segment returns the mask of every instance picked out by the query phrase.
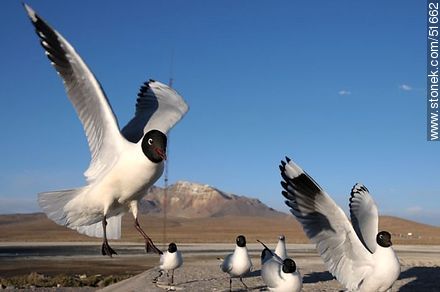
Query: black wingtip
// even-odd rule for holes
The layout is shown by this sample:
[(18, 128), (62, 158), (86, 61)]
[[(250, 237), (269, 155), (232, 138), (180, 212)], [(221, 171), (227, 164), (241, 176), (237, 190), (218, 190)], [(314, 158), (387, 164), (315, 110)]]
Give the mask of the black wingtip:
[(284, 181), (282, 181), (280, 182), (282, 187), (287, 191), (288, 191), (288, 184)]
[(148, 254), (152, 254), (157, 253), (155, 254), (161, 255), (164, 253), (156, 247), (150, 240), (149, 242), (147, 242), (145, 247), (146, 249), (146, 253)]
[(290, 200), (295, 200), (295, 198), (294, 194), (289, 193), (288, 191), (282, 190), (282, 192), (281, 192), (285, 199)]
[(295, 201), (293, 200), (287, 200), (286, 199), (285, 204), (292, 209), (291, 211), (292, 213), (292, 210), (297, 210), (298, 208), (298, 207)]
[(139, 90), (139, 93), (136, 95), (140, 98), (143, 97), (147, 93), (150, 88), (149, 82), (147, 81), (143, 83), (143, 86), (142, 84)]
[(291, 160), (290, 158), (286, 156), (285, 158), (288, 164)]
[(282, 174), (283, 174), (285, 169), (284, 168), (282, 165), (279, 165), (279, 169), (281, 173)]
[(263, 245), (265, 249), (269, 251), (272, 255), (273, 256), (274, 255), (272, 251), (261, 241), (257, 239), (257, 243), (258, 242)]
[(351, 191), (351, 195), (360, 191), (368, 192), (369, 194), (369, 190), (361, 183), (358, 182), (352, 187)]
[(364, 191), (368, 192), (369, 194), (369, 189), (364, 185), (360, 183), (362, 189), (363, 187)]

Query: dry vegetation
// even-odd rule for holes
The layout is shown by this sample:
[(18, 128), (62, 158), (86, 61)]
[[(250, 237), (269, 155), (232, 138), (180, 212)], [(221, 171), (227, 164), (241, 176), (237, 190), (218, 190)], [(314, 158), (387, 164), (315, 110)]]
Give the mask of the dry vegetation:
[[(205, 242), (216, 243), (224, 243), (233, 241), (238, 234), (245, 234), (249, 241), (262, 240), (269, 242), (275, 242), (278, 234), (285, 234), (289, 243), (309, 243), (297, 221), (290, 215), (285, 216), (263, 217), (229, 216), (191, 219), (179, 218), (167, 218), (167, 233), (166, 242), (175, 241), (181, 243), (201, 243)], [(101, 241), (80, 234), (67, 228), (58, 225), (47, 219), (44, 214), (36, 214), (6, 215), (0, 215), (0, 241), (45, 242), (72, 241)], [(393, 235), (393, 243), (398, 244), (440, 244), (440, 228), (394, 217), (384, 216), (380, 220), (380, 229), (390, 231)], [(142, 225), (147, 232), (155, 241), (160, 242), (165, 239), (163, 233), (163, 218), (159, 216), (147, 216), (143, 215), (140, 220)], [(122, 237), (121, 241), (142, 242), (141, 238), (133, 226), (133, 220), (130, 214), (123, 217)], [(408, 233), (413, 233), (409, 237)]]
[(33, 272), (24, 276), (18, 276), (7, 278), (0, 278), (0, 287), (14, 287), (14, 289), (34, 289), (37, 287), (45, 287), (49, 288), (54, 287), (104, 287), (118, 282), (134, 275), (119, 275), (115, 276), (111, 275), (110, 276), (96, 275), (88, 276), (84, 274), (82, 275), (71, 275), (59, 274), (55, 276), (49, 276)]

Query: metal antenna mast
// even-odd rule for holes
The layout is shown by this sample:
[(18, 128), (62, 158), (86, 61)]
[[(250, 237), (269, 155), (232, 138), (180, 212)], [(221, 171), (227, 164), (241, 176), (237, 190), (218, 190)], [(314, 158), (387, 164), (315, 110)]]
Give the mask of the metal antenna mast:
[[(168, 192), (168, 182), (169, 158), (169, 154), (165, 164), (164, 185), (164, 191), (163, 212), (163, 239), (164, 249), (168, 248), (167, 247), (167, 214)], [(170, 72), (170, 76), (168, 84), (172, 89), (173, 81), (173, 77), (174, 49), (173, 49), (171, 57)], [(169, 153), (170, 137), (169, 133), (168, 135), (168, 139), (167, 152)]]

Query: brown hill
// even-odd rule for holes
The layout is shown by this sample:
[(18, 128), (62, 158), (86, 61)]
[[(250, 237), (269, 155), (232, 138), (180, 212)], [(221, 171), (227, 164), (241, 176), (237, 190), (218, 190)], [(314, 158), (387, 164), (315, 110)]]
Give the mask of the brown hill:
[[(167, 188), (167, 213), (174, 217), (189, 218), (223, 217), (226, 216), (261, 216), (265, 217), (272, 216), (285, 216), (285, 214), (275, 210), (263, 204), (260, 200), (223, 192), (211, 186), (181, 181), (180, 181)], [(153, 187), (145, 196), (141, 202), (140, 206), (141, 212), (145, 214), (156, 215), (163, 212), (164, 206), (163, 207), (165, 189), (157, 187)]]
[[(198, 218), (167, 218), (166, 236), (164, 236), (164, 217), (151, 215), (141, 215), (140, 223), (151, 237), (157, 242), (166, 241), (174, 241), (182, 243), (207, 242), (232, 242), (238, 234), (245, 234), (250, 242), (258, 239), (274, 243), (279, 234), (285, 234), (289, 243), (309, 243), (301, 227), (291, 215), (262, 217), (256, 216), (233, 216)], [(27, 242), (37, 241), (42, 242), (61, 241), (100, 241), (100, 240), (81, 235), (74, 231), (54, 223), (41, 213), (29, 214), (0, 215), (0, 242), (22, 241)], [(390, 231), (393, 235), (393, 242), (397, 244), (440, 244), (440, 228), (394, 217), (382, 216), (380, 220), (380, 229)], [(141, 238), (133, 226), (133, 217), (128, 214), (123, 217), (122, 236), (122, 241), (142, 242)], [(408, 233), (413, 233), (409, 237)]]
[[(301, 227), (292, 215), (279, 212), (265, 205), (257, 199), (226, 193), (210, 186), (186, 182), (178, 182), (167, 189), (168, 200), (167, 205), (166, 236), (164, 232), (163, 206), (164, 188), (153, 187), (141, 202), (141, 210), (140, 223), (151, 237), (156, 241), (197, 242), (232, 242), (238, 234), (245, 234), (249, 241), (262, 240), (269, 242), (275, 241), (279, 234), (285, 234), (289, 243), (309, 243)], [(51, 221), (42, 213), (28, 214), (0, 215), (0, 241), (100, 241), (100, 240), (81, 235), (74, 231), (58, 225)], [(440, 244), (440, 228), (390, 216), (381, 216), (380, 221), (380, 230), (389, 230), (393, 235), (393, 242), (404, 244)], [(133, 226), (133, 217), (128, 213), (122, 220), (122, 241), (134, 241), (141, 242), (141, 238)]]

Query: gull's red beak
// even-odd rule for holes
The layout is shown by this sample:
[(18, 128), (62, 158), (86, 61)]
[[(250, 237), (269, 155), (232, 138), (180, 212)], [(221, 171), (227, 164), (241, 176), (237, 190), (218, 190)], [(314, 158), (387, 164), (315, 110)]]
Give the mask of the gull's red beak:
[(164, 160), (168, 159), (167, 158), (166, 154), (163, 150), (159, 148), (155, 148), (156, 153)]

